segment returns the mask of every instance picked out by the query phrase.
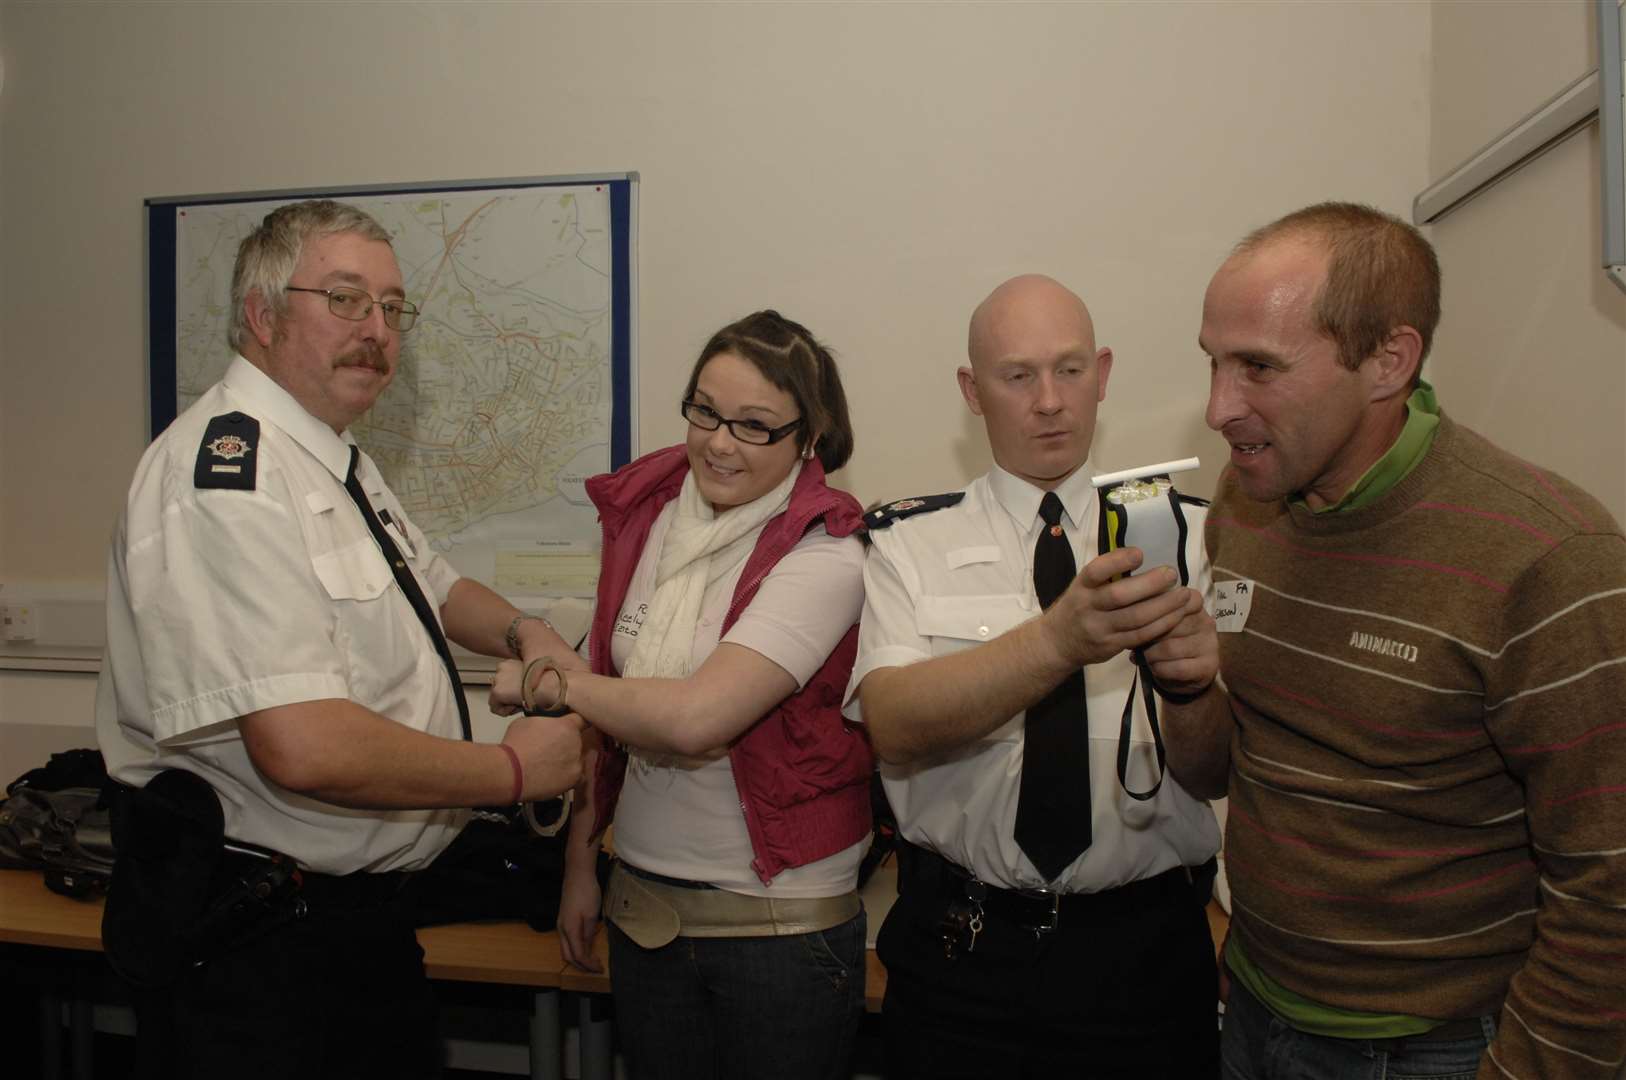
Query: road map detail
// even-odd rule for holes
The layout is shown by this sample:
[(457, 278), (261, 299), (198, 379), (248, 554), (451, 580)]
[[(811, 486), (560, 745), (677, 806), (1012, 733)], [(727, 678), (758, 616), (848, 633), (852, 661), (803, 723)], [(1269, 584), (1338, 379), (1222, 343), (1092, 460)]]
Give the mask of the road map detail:
[[(609, 469), (612, 396), (610, 198), (602, 184), (351, 198), (390, 231), (408, 296), (423, 312), (403, 343), (401, 370), (374, 407), (351, 428), (419, 527), (459, 570), (511, 597), (591, 596), (596, 579), (599, 530), (584, 488), (586, 478)], [(221, 376), (230, 357), (226, 336), (232, 267), (239, 240), (276, 205), (272, 202), (186, 207), (177, 221), (177, 409), (183, 409)]]

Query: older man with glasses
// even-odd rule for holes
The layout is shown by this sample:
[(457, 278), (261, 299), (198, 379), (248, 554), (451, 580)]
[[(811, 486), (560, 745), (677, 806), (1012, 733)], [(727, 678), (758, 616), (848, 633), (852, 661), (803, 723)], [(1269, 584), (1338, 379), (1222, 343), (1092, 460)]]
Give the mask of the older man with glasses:
[(545, 621), (526, 616), (488, 589), (459, 575), (433, 551), (347, 430), (391, 382), (415, 317), (388, 234), (366, 213), (332, 201), (307, 201), (275, 209), (238, 249), (228, 338), (237, 353), (224, 376), (152, 443), (139, 464), (109, 556), (108, 647), (97, 696), (98, 738), (108, 764), (118, 860), (103, 930), (110, 960), (135, 988), (144, 1077), (438, 1075), (436, 1015), (410, 918), (408, 880), (452, 842), (472, 807), (544, 798), (572, 787), (581, 775), (580, 717), (518, 717), (498, 744), (475, 744), (447, 637), (476, 652), (525, 659), (574, 654)]

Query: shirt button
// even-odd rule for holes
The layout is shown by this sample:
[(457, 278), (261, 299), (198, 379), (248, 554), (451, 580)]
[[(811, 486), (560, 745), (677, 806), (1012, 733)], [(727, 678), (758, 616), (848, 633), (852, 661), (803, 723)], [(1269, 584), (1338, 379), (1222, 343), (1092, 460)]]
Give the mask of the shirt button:
[(990, 631), (988, 626), (984, 625), (978, 627), (977, 632), (979, 637), (986, 638), (989, 636)]

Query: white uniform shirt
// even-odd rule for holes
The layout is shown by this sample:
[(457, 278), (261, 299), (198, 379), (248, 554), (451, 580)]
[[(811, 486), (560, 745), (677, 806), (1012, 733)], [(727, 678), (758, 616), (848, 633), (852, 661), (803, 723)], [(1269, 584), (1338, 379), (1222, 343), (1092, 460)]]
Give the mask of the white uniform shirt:
[[(729, 757), (703, 762), (632, 751), (615, 816), (615, 843), (618, 854), (639, 869), (753, 895), (800, 898), (839, 895), (851, 891), (869, 838), (814, 863), (782, 870), (766, 887), (751, 868), (754, 858)], [(856, 536), (833, 538), (818, 524), (778, 561), (725, 637), (719, 632), (746, 562), (745, 558), (707, 586), (693, 638), (691, 661), (696, 670), (722, 641), (750, 648), (791, 674), (800, 690), (821, 667), (861, 614), (864, 548)], [(676, 499), (663, 508), (648, 537), (612, 633), (610, 656), (619, 671), (631, 655), (644, 608), (652, 596), (660, 548), (677, 506)]]
[[(139, 787), (159, 771), (176, 765), (202, 775), (221, 797), (227, 836), (286, 852), (308, 869), (335, 874), (420, 868), (448, 845), (466, 818), (465, 811), (361, 811), (344, 809), (287, 791), (269, 781), (251, 764), (234, 719), (255, 710), (319, 699), (346, 698), (415, 730), (455, 739), (463, 736), (447, 672), (343, 484), (353, 439), (337, 435), (252, 364), (238, 356), (223, 377), (154, 441), (140, 460), (112, 546), (108, 569), (107, 648), (98, 688), (96, 731), (111, 775)], [(193, 470), (210, 418), (236, 410), (259, 420), (255, 490), (197, 490)], [(396, 542), (434, 606), (443, 603), (458, 575), (413, 527), (367, 455), (361, 454), (357, 475), (375, 510), (394, 519)]]
[[(1212, 811), (1167, 776), (1155, 799), (1136, 802), (1121, 789), (1116, 769), (1118, 736), (1134, 667), (1126, 653), (1086, 669), (1093, 844), (1054, 882), (1047, 882), (1018, 847), (1013, 835), (1023, 759), (1024, 712), (979, 740), (922, 764), (881, 767), (883, 781), (903, 838), (936, 852), (997, 887), (1095, 892), (1143, 879), (1180, 865), (1199, 865), (1217, 852), (1221, 839)], [(1042, 524), (1037, 513), (1044, 492), (997, 467), (970, 485), (957, 505), (908, 517), (872, 531), (857, 659), (848, 690), (847, 717), (863, 720), (856, 688), (871, 671), (955, 653), (993, 639), (1040, 613), (1032, 579), (1033, 550)], [(1055, 489), (1066, 510), (1063, 523), (1080, 569), (1097, 554), (1099, 504), (1087, 463)], [(1155, 781), (1155, 754), (1138, 690), (1127, 782), (1140, 792)], [(1202, 542), (1202, 508), (1187, 506), (1187, 558), (1192, 587), (1207, 595), (1210, 574)]]

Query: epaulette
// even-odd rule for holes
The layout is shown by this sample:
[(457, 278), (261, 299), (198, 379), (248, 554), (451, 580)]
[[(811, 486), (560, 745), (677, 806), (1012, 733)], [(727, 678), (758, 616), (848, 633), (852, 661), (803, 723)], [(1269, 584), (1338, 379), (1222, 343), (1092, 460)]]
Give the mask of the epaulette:
[(965, 493), (961, 491), (930, 496), (907, 498), (887, 504), (864, 514), (864, 525), (871, 530), (886, 528), (896, 521), (918, 514), (953, 506), (963, 500)]
[(256, 486), (256, 454), (260, 432), (260, 421), (243, 413), (235, 411), (211, 418), (201, 443), (194, 468), (194, 487), (200, 489), (223, 489), (254, 490)]

